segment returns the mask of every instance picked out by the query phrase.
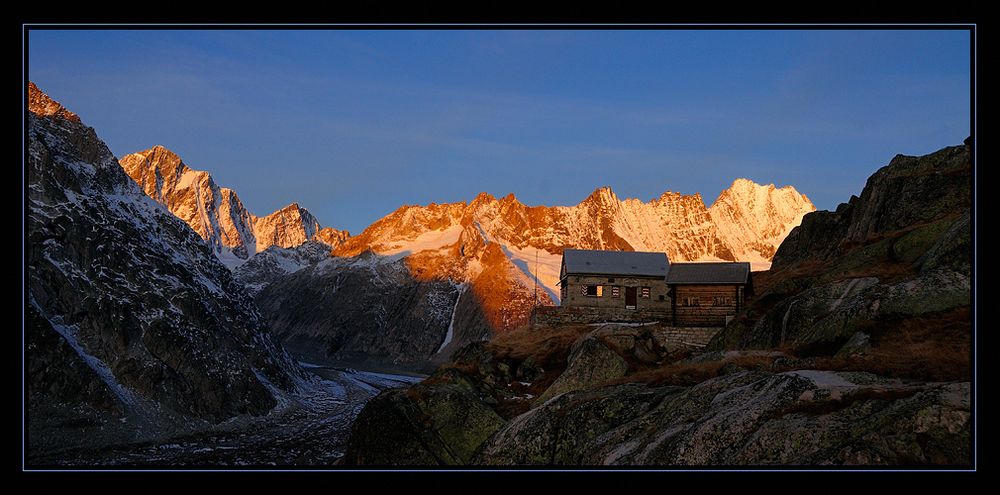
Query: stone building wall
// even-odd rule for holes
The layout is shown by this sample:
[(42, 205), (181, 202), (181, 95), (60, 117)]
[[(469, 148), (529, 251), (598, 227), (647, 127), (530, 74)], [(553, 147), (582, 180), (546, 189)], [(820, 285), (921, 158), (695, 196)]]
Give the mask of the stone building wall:
[(531, 324), (543, 324), (550, 325), (580, 323), (585, 324), (607, 322), (662, 322), (669, 323), (671, 316), (669, 305), (663, 308), (640, 308), (633, 310), (623, 308), (592, 307), (580, 306), (541, 306), (534, 308), (531, 318)]
[[(670, 299), (667, 294), (668, 288), (664, 280), (660, 278), (570, 275), (566, 277), (565, 297), (561, 301), (561, 306), (572, 307), (589, 307), (618, 308), (625, 309), (625, 287), (637, 287), (637, 309), (649, 308), (658, 309), (670, 309)], [(590, 285), (598, 285), (603, 287), (602, 297), (584, 295), (582, 289)], [(649, 288), (650, 298), (642, 298), (642, 287)], [(614, 287), (619, 287), (616, 298)]]

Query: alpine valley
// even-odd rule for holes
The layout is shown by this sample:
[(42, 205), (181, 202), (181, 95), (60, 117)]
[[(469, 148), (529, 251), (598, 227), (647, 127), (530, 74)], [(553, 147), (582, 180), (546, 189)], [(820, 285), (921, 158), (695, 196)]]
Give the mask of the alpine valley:
[[(511, 194), (501, 198), (469, 191), (470, 202), (402, 206), (355, 235), (326, 225), (296, 202), (262, 217), (250, 211), (236, 194), (161, 145), (117, 158), (81, 118), (28, 83), (25, 330), (28, 465), (36, 466), (166, 465), (631, 464), (966, 464), (970, 431), (968, 363), (971, 260), (969, 143), (922, 157), (899, 157), (873, 175), (862, 193), (833, 212), (820, 212), (796, 189), (737, 179), (708, 206), (700, 194), (665, 193), (648, 201), (620, 197), (604, 186), (573, 206), (528, 206)], [(531, 325), (534, 307), (559, 305), (560, 258), (565, 248), (665, 252), (671, 261), (748, 261), (759, 279), (759, 296), (706, 345), (694, 346), (656, 340), (657, 325)], [(941, 327), (935, 352), (897, 339), (926, 338), (925, 325)], [(926, 367), (916, 367), (903, 357), (919, 355)], [(795, 447), (781, 434), (792, 431)]]

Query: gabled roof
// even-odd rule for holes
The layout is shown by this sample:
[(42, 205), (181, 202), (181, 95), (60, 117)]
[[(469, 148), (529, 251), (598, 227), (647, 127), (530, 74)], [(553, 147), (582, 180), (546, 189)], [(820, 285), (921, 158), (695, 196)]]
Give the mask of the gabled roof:
[(689, 263), (672, 263), (666, 278), (667, 284), (747, 284), (750, 276), (750, 262), (691, 262)]
[(594, 250), (564, 249), (563, 259), (567, 274), (581, 274), (664, 277), (668, 273), (669, 262), (666, 254), (661, 252), (607, 251)]

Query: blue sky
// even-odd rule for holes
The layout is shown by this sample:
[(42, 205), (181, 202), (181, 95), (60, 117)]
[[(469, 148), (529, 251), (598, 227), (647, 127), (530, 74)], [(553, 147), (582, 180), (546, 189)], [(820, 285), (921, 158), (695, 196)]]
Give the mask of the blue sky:
[(469, 201), (481, 190), (499, 197), (512, 192), (525, 204), (576, 205), (598, 186), (611, 186), (619, 196), (649, 200), (667, 191), (702, 194), (708, 204), (737, 177), (796, 187), (822, 209), (830, 209), (861, 191), (868, 176), (898, 153), (916, 155), (959, 143), (970, 134), (970, 34), (965, 31), (554, 30), (218, 31), (34, 31), (29, 34), (29, 79), (91, 124), (118, 157), (159, 144), (176, 151), (192, 168), (210, 171), (218, 184), (235, 189), (251, 212), (262, 216), (295, 200), (316, 214), (322, 224), (356, 232), (403, 204)]

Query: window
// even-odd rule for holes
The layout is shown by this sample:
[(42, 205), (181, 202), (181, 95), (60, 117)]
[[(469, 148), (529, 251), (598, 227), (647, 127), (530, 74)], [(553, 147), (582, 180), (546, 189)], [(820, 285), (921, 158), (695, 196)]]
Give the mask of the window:
[(598, 285), (597, 288), (597, 297), (603, 297), (603, 290), (604, 286)]
[(586, 296), (603, 297), (603, 286), (599, 285), (583, 285), (581, 293)]
[(620, 296), (620, 286), (612, 286), (611, 295), (612, 298), (619, 298)]
[(714, 296), (713, 299), (713, 306), (733, 306), (733, 298), (730, 296)]
[(645, 299), (649, 299), (650, 297), (650, 288), (648, 287), (642, 287), (641, 290), (641, 297)]
[(682, 300), (683, 305), (686, 306), (700, 306), (699, 301), (697, 297), (687, 297)]
[(663, 301), (665, 301), (665, 296), (661, 294), (661, 295), (658, 296), (658, 300), (662, 302)]
[(615, 278), (611, 277), (608, 278), (608, 283), (613, 283), (617, 280)]

